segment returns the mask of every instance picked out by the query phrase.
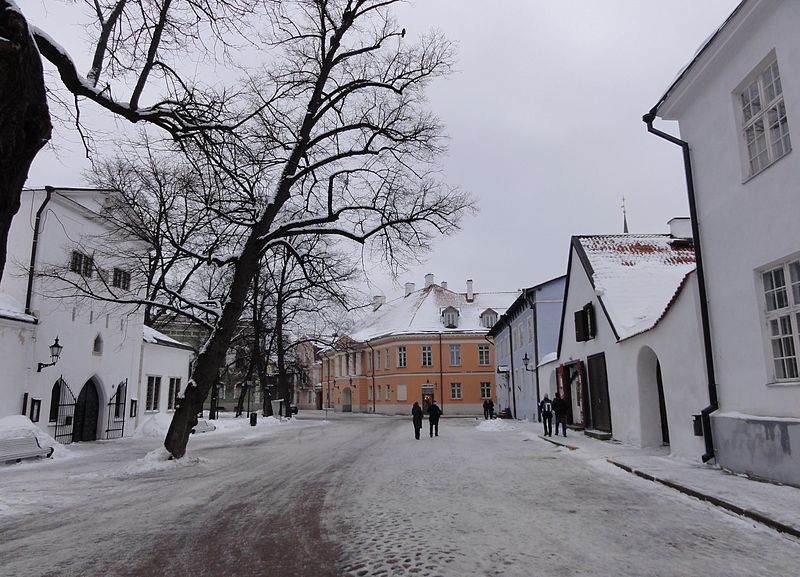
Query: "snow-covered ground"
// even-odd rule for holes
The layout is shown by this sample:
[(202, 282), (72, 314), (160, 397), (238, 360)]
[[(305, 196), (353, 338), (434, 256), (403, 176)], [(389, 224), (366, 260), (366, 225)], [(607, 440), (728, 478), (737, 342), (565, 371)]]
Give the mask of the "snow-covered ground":
[(53, 459), (0, 466), (0, 576), (208, 575), (340, 576), (405, 575), (437, 576), (505, 575), (714, 576), (795, 574), (800, 564), (799, 541), (618, 469), (591, 451), (559, 448), (538, 438), (537, 424), (443, 418), (439, 437), (415, 440), (410, 418), (332, 415), (308, 412), (293, 420), (260, 419), (258, 427), (249, 427), (246, 419), (217, 421), (217, 431), (192, 436), (186, 460), (165, 461), (158, 434), (165, 424), (155, 422), (134, 438), (68, 445)]

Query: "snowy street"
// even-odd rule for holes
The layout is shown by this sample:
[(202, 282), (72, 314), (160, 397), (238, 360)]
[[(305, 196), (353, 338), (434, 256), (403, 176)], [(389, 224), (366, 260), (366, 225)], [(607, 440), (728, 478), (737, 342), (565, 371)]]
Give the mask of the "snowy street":
[(612, 575), (616, 576), (755, 575), (790, 575), (800, 566), (799, 541), (623, 471), (584, 451), (571, 451), (542, 441), (535, 424), (467, 419), (442, 419), (439, 438), (428, 438), (425, 420), (422, 439), (415, 441), (410, 418), (330, 415), (309, 412), (290, 422), (249, 428), (243, 419), (191, 439), (186, 459), (176, 463), (142, 458), (161, 444), (158, 438), (132, 438), (68, 446), (69, 454), (55, 460), (0, 466), (0, 572), (1, 576), (246, 575), (304, 576), (367, 575), (467, 576), (472, 575)]

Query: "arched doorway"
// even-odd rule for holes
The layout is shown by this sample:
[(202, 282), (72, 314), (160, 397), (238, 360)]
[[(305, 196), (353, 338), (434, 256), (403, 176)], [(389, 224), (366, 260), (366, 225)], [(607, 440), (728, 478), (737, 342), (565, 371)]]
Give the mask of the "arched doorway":
[(81, 390), (75, 404), (72, 437), (73, 442), (89, 441), (93, 441), (97, 439), (97, 430), (100, 405), (98, 392), (94, 379), (89, 379)]
[(637, 366), (637, 374), (639, 386), (640, 413), (642, 433), (641, 440), (642, 446), (648, 446), (669, 445), (669, 429), (661, 366), (656, 353), (648, 347), (644, 347), (639, 351)]
[(351, 388), (347, 387), (343, 389), (342, 398), (342, 412), (352, 412), (352, 393)]

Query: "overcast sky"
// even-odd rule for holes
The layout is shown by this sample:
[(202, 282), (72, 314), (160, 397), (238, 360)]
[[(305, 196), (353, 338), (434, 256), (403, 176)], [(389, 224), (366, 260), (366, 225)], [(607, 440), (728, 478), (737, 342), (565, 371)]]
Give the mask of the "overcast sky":
[[(647, 133), (641, 118), (658, 100), (682, 66), (691, 60), (695, 51), (738, 4), (738, 0), (468, 0), (416, 0), (400, 9), (398, 19), (412, 37), (435, 26), (459, 44), (457, 73), (430, 88), (430, 106), (444, 122), (451, 138), (449, 155), (443, 161), (448, 181), (473, 193), (480, 205), (479, 215), (466, 218), (458, 235), (438, 241), (431, 256), (398, 279), (399, 287), (377, 269), (371, 273), (370, 293), (398, 296), (403, 282), (415, 282), (419, 288), (428, 271), (455, 290), (464, 291), (466, 278), (474, 279), (476, 291), (506, 291), (534, 285), (566, 272), (570, 235), (622, 233), (622, 199), (624, 196), (631, 233), (665, 233), (669, 218), (689, 215), (679, 148)], [(87, 167), (74, 136), (60, 132), (53, 149), (40, 154), (32, 169), (27, 186), (79, 186), (87, 183), (81, 174)], [(83, 32), (63, 22), (51, 4), (33, 0), (21, 3), (32, 20), (69, 48), (78, 47)], [(677, 128), (665, 123), (667, 129), (677, 134)]]

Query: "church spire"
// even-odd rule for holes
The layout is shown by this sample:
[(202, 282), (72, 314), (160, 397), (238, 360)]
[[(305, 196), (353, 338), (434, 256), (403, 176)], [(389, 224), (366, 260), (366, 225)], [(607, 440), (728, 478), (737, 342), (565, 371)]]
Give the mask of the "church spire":
[(621, 206), (623, 214), (623, 232), (624, 234), (628, 234), (629, 232), (626, 213), (625, 198), (623, 195), (622, 202), (622, 206)]

